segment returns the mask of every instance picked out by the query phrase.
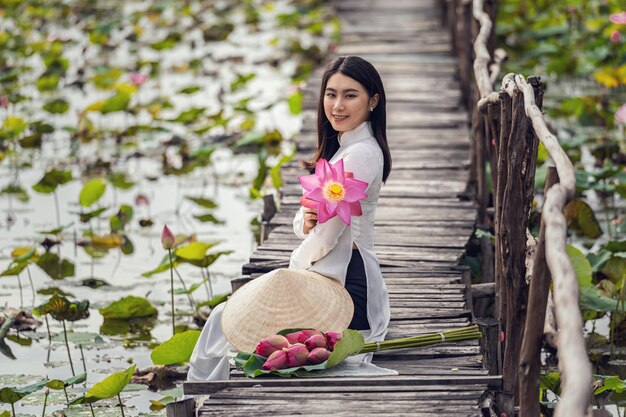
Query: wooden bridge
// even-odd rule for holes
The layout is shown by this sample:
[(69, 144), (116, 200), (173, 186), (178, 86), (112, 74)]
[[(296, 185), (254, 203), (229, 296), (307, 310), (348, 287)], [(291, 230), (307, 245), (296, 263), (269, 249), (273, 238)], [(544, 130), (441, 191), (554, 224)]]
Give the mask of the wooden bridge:
[[(449, 33), (441, 23), (441, 12), (435, 0), (348, 0), (334, 2), (342, 23), (342, 40), (336, 51), (336, 55), (359, 55), (372, 62), (381, 74), (387, 94), (388, 136), (393, 159), (393, 170), (380, 196), (375, 233), (375, 245), (391, 299), (391, 321), (387, 338), (397, 338), (467, 326), (472, 321), (471, 298), (466, 296), (470, 278), (469, 268), (459, 265), (476, 224), (477, 209), (472, 200), (465, 197), (470, 165), (468, 113), (462, 103), (460, 85), (455, 77), (457, 66)], [(479, 340), (423, 348), (379, 353), (374, 356), (374, 364), (399, 371), (395, 377), (290, 379), (246, 379), (236, 370), (229, 381), (184, 384), (184, 394), (205, 395), (197, 403), (198, 416), (225, 415), (231, 416), (264, 415), (407, 415), (480, 416), (485, 391), (499, 388), (502, 377), (489, 375), (483, 364)], [(300, 242), (293, 234), (291, 222), (299, 204), (301, 189), (296, 176), (304, 174), (298, 167), (297, 160), (310, 158), (316, 146), (315, 111), (322, 68), (312, 77), (305, 92), (305, 125), (297, 140), (298, 152), (292, 164), (281, 171), (285, 182), (279, 213), (267, 225), (272, 230), (244, 268), (244, 273), (254, 277), (273, 269), (287, 266), (290, 253)]]

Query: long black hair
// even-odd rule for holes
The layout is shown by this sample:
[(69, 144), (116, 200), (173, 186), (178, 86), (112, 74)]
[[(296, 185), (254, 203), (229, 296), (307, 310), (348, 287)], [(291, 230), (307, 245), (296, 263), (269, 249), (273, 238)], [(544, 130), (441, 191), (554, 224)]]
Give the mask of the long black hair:
[(357, 56), (340, 56), (328, 65), (323, 75), (318, 106), (317, 124), (318, 128), (318, 147), (311, 161), (302, 161), (303, 167), (312, 173), (318, 160), (322, 158), (330, 160), (339, 148), (338, 132), (334, 130), (324, 111), (324, 100), (325, 92), (329, 78), (338, 72), (359, 82), (366, 90), (370, 99), (377, 93), (379, 97), (378, 102), (374, 109), (370, 112), (369, 117), (373, 134), (381, 149), (384, 157), (383, 182), (386, 180), (391, 170), (392, 163), (386, 135), (386, 100), (384, 88), (380, 75), (371, 63)]

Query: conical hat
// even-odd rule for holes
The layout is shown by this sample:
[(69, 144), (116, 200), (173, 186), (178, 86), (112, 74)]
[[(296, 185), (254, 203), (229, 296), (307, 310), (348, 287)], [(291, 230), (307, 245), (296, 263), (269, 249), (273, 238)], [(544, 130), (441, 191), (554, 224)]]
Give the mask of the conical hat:
[(254, 279), (236, 291), (225, 304), (222, 317), (222, 329), (226, 337), (233, 346), (240, 351), (253, 352), (260, 340), (286, 328), (312, 328), (323, 332), (330, 331), (342, 331), (347, 328), (352, 318), (354, 309), (352, 300), (346, 289), (337, 281), (312, 271), (291, 269), (277, 269)]

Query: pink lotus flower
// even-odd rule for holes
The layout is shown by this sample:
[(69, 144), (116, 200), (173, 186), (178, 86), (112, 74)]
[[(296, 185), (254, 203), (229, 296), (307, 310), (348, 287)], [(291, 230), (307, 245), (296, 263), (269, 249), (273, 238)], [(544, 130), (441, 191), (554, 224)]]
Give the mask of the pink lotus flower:
[(290, 344), (301, 343), (305, 343), (307, 339), (314, 335), (323, 335), (318, 330), (305, 329), (297, 332), (290, 333), (285, 335)]
[(358, 216), (362, 214), (360, 201), (368, 196), (365, 192), (368, 185), (366, 182), (355, 179), (345, 173), (343, 159), (332, 165), (321, 157), (316, 164), (315, 174), (298, 177), (305, 191), (300, 204), (311, 209), (317, 209), (318, 221), (323, 223), (337, 215), (346, 225), (350, 225), (350, 216)]
[(314, 365), (319, 364), (327, 360), (330, 355), (330, 352), (325, 348), (321, 347), (317, 347), (310, 352), (308, 356), (307, 361), (309, 364)]
[(307, 363), (307, 359), (309, 354), (309, 350), (302, 344), (295, 344), (291, 346), (286, 350), (287, 363), (288, 367), (295, 367), (304, 365)]
[(148, 197), (144, 194), (138, 194), (135, 198), (135, 205), (140, 206), (149, 206), (150, 202)]
[(308, 350), (311, 351), (319, 347), (326, 347), (326, 340), (324, 336), (320, 334), (321, 335), (314, 335), (309, 338), (305, 341), (305, 344)]
[(615, 118), (619, 123), (626, 124), (626, 104), (624, 104), (617, 110), (615, 114)]
[(342, 333), (338, 332), (337, 332), (332, 331), (324, 333), (327, 344), (328, 350), (333, 351), (336, 344), (340, 341), (342, 337)]
[(278, 350), (272, 353), (265, 362), (262, 366), (264, 370), (274, 370), (283, 369), (287, 367), (287, 356), (286, 349)]
[(175, 240), (175, 236), (167, 226), (165, 224), (162, 232), (161, 239), (162, 245), (164, 249), (170, 249), (174, 246)]
[(0, 96), (0, 107), (6, 108), (8, 107), (10, 102), (8, 96), (4, 95), (2, 96)]
[(259, 355), (267, 358), (273, 353), (278, 350), (283, 350), (281, 349), (286, 348), (290, 345), (288, 341), (284, 336), (278, 335), (272, 335), (272, 336), (262, 339), (256, 347), (255, 353)]
[(609, 38), (612, 43), (619, 43), (619, 42), (621, 39), (621, 35), (619, 31), (615, 30), (611, 33), (611, 34)]
[(133, 71), (130, 75), (130, 79), (132, 83), (136, 86), (140, 86), (147, 81), (148, 77), (146, 74), (138, 73)]
[(622, 12), (613, 14), (610, 15), (609, 19), (612, 23), (619, 24), (626, 24), (626, 10)]

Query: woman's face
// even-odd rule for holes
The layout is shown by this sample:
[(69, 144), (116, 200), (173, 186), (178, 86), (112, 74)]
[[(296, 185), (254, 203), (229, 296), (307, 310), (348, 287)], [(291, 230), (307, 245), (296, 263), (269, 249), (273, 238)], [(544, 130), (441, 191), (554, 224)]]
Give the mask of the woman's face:
[(331, 76), (328, 80), (324, 94), (324, 111), (327, 118), (331, 123), (333, 129), (339, 132), (344, 132), (353, 129), (369, 118), (370, 107), (375, 107), (378, 100), (377, 94), (370, 99), (366, 90), (359, 82), (339, 72)]

